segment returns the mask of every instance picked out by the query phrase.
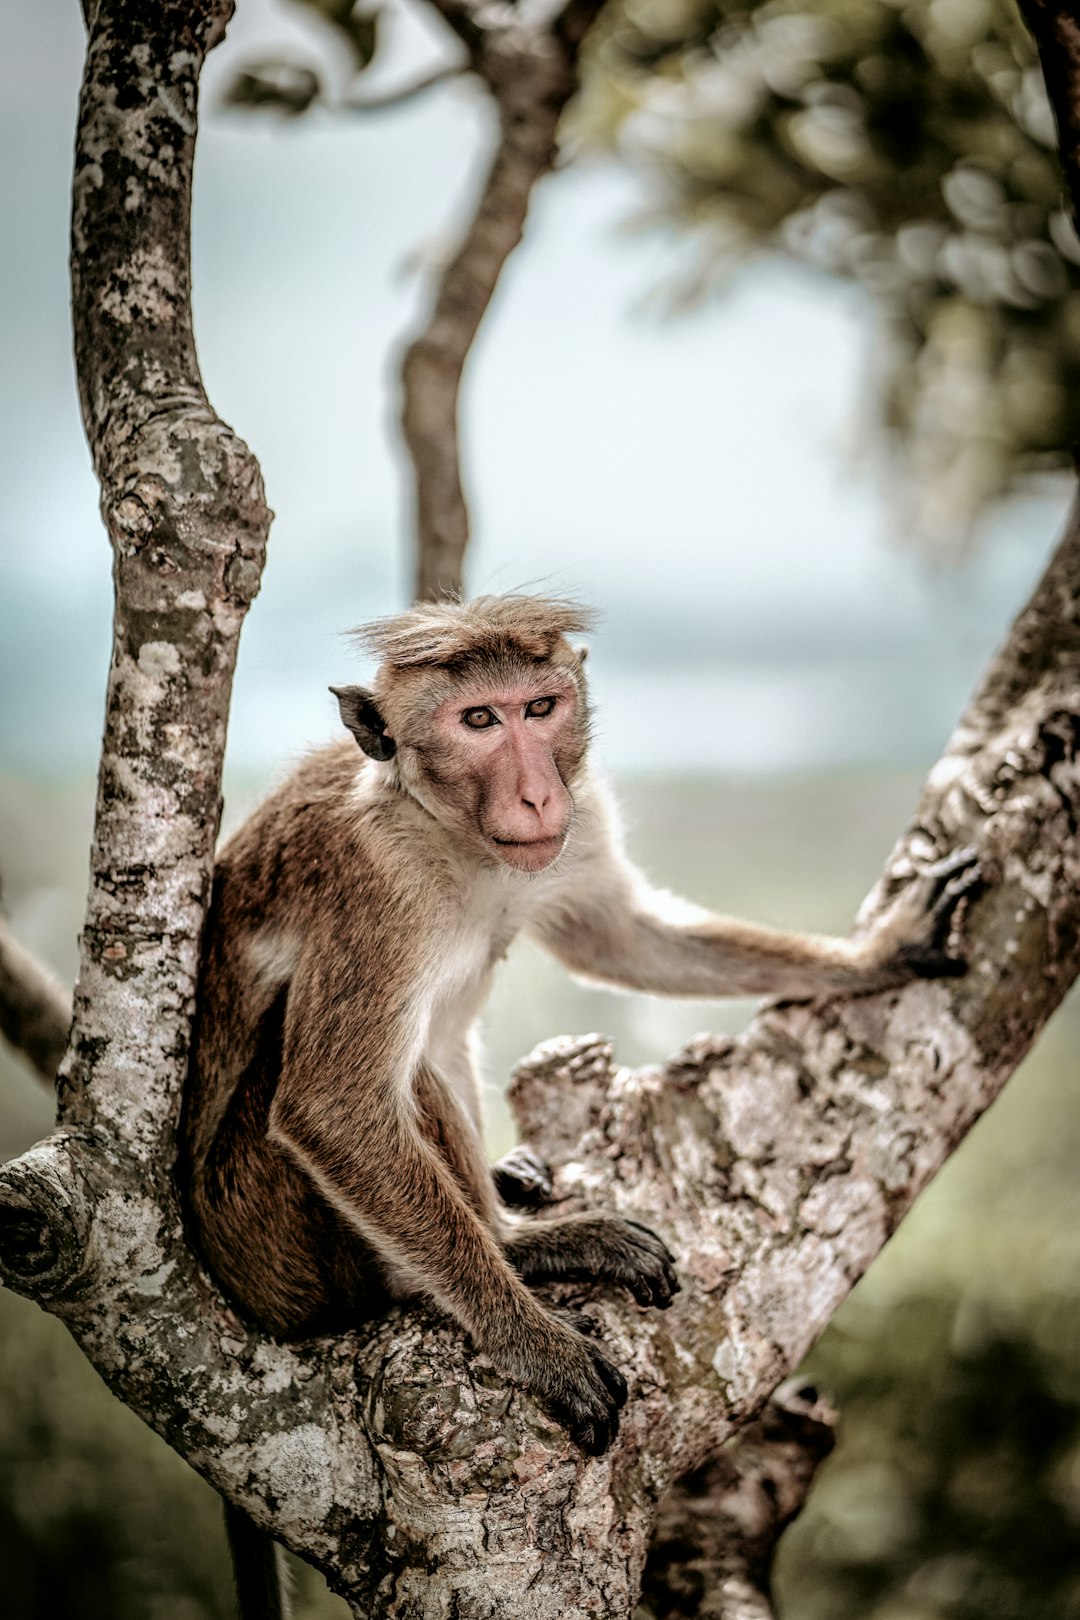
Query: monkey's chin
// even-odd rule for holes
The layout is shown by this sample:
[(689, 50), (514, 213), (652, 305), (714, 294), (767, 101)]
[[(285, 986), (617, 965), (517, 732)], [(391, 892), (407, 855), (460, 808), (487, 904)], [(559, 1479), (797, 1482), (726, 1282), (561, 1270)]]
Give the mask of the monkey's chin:
[(557, 837), (531, 841), (515, 841), (493, 838), (491, 842), (499, 860), (512, 869), (528, 873), (538, 873), (549, 867), (563, 850), (565, 843), (565, 834)]

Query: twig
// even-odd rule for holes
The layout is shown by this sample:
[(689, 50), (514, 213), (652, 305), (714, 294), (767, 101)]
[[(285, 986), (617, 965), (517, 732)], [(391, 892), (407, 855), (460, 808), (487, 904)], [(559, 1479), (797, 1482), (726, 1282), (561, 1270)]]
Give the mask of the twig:
[(72, 1015), (71, 993), (65, 991), (49, 970), (18, 941), (6, 923), (0, 918), (0, 1034), (27, 1059), (39, 1077), (51, 1087), (55, 1085), (57, 1071), (65, 1052)]
[(461, 64), (439, 67), (412, 83), (379, 96), (346, 98), (341, 104), (344, 110), (364, 114), (394, 109), (412, 102), (434, 87), (462, 77), (468, 72), (467, 67)]

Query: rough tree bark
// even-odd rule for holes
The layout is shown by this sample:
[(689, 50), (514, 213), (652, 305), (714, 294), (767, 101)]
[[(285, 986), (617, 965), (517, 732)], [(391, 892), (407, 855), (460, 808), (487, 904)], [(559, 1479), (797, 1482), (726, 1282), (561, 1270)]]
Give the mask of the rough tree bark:
[[(0, 1171), (0, 1276), (62, 1318), (120, 1398), (136, 1410), (229, 1498), (324, 1571), (359, 1616), (529, 1620), (632, 1615), (659, 1511), (663, 1537), (648, 1574), (658, 1602), (692, 1574), (705, 1612), (727, 1617), (767, 1613), (759, 1567), (769, 1524), (745, 1509), (757, 1483), (784, 1470), (775, 1446), (794, 1445), (788, 1500), (795, 1505), (809, 1465), (796, 1440), (777, 1441), (773, 1412), (746, 1448), (734, 1479), (720, 1450), (798, 1362), (916, 1196), (1012, 1072), (1080, 967), (1080, 516), (935, 769), (863, 921), (915, 864), (962, 845), (978, 849), (986, 885), (959, 921), (970, 962), (969, 977), (900, 992), (765, 1009), (740, 1039), (704, 1039), (660, 1068), (627, 1072), (596, 1036), (542, 1047), (517, 1073), (513, 1093), (522, 1133), (558, 1166), (557, 1197), (568, 1206), (585, 1201), (644, 1216), (677, 1249), (685, 1289), (664, 1317), (606, 1297), (590, 1305), (633, 1391), (616, 1447), (588, 1461), (528, 1398), (468, 1349), (458, 1328), (432, 1311), (399, 1312), (363, 1333), (283, 1347), (242, 1324), (185, 1246), (169, 1174), (217, 815), (224, 727), (236, 636), (257, 584), (269, 515), (251, 454), (211, 412), (199, 381), (190, 328), (187, 218), (198, 73), (228, 14), (224, 0), (101, 0), (92, 18), (76, 168), (73, 273), (84, 420), (102, 482), (102, 506), (115, 553), (117, 611), (90, 893), (71, 1042), (62, 1070), (57, 1132)], [(715, 1513), (694, 1505), (677, 1482), (714, 1461), (698, 1482), (711, 1492)], [(42, 1017), (55, 1039), (57, 1002)]]

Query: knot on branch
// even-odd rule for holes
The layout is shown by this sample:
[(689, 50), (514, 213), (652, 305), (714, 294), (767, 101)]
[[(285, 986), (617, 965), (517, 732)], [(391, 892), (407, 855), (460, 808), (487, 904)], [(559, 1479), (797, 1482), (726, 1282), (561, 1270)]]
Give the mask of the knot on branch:
[(0, 1277), (8, 1286), (41, 1302), (51, 1300), (68, 1291), (84, 1269), (90, 1231), (92, 1205), (63, 1138), (49, 1138), (0, 1169)]

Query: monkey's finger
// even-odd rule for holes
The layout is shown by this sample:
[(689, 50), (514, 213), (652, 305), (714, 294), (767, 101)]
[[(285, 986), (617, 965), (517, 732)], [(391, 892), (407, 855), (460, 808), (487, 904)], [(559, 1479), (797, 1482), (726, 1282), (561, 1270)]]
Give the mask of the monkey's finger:
[(640, 1306), (666, 1309), (670, 1306), (676, 1293), (682, 1289), (673, 1266), (665, 1265), (662, 1269), (653, 1274), (636, 1278), (628, 1282), (628, 1286), (636, 1301)]
[(895, 959), (898, 965), (906, 969), (915, 978), (958, 978), (966, 975), (969, 970), (969, 965), (965, 958), (948, 955), (944, 950), (926, 945), (909, 944), (902, 946), (897, 950)]
[(985, 882), (977, 856), (973, 850), (965, 849), (923, 870), (922, 879), (926, 887), (925, 908), (930, 924), (925, 943), (942, 950), (947, 942), (956, 909), (962, 899), (977, 892)]
[(675, 1268), (675, 1258), (662, 1239), (650, 1228), (630, 1218), (624, 1218), (626, 1227), (631, 1228), (634, 1240), (648, 1259), (639, 1261), (636, 1267), (622, 1278), (639, 1305), (663, 1309), (668, 1307), (681, 1288)]
[(609, 1421), (603, 1422), (590, 1420), (582, 1423), (571, 1422), (566, 1425), (572, 1438), (588, 1456), (601, 1456), (612, 1444), (618, 1433), (619, 1422), (617, 1412), (612, 1412)]
[(622, 1217), (626, 1225), (645, 1235), (649, 1242), (649, 1246), (663, 1258), (673, 1265), (675, 1261), (675, 1256), (669, 1249), (663, 1239), (649, 1226), (630, 1217)]
[(593, 1351), (594, 1367), (616, 1406), (621, 1409), (626, 1403), (628, 1396), (628, 1386), (625, 1378), (618, 1368), (591, 1345)]
[(585, 1337), (595, 1337), (599, 1330), (599, 1326), (595, 1318), (584, 1311), (571, 1307), (560, 1306), (552, 1309), (551, 1313), (575, 1331)]
[(625, 1378), (595, 1345), (586, 1341), (583, 1346), (588, 1355), (584, 1379), (576, 1388), (554, 1397), (548, 1403), (548, 1410), (568, 1431), (576, 1443), (589, 1455), (600, 1455), (610, 1446), (618, 1432), (618, 1412), (626, 1402), (628, 1390)]
[(978, 853), (973, 847), (967, 846), (957, 851), (953, 851), (922, 868), (921, 875), (938, 883), (940, 889), (951, 878), (978, 865)]

